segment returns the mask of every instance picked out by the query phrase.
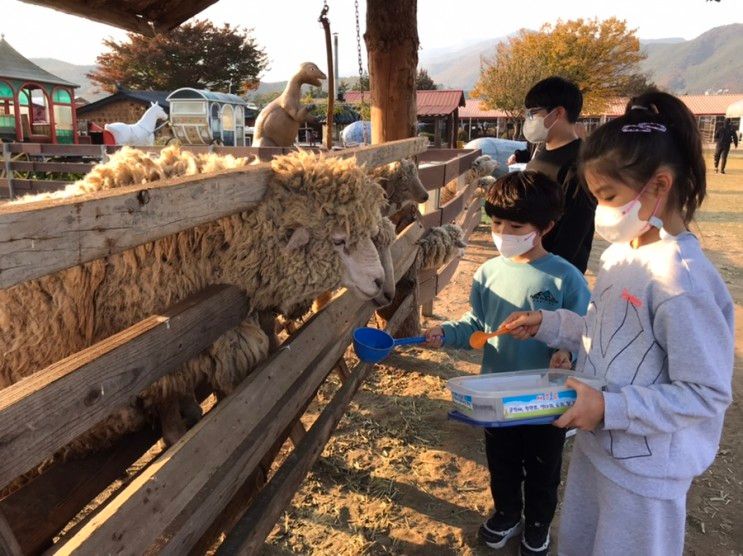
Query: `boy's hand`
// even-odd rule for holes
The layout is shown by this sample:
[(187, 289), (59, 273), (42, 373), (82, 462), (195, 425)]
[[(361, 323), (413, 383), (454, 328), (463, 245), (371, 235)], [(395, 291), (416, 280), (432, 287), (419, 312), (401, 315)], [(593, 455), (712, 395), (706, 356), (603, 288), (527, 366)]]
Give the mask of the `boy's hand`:
[(518, 339), (524, 340), (532, 338), (538, 331), (542, 321), (542, 315), (541, 311), (530, 311), (526, 312), (515, 312), (509, 315), (500, 326), (506, 328), (509, 334)]
[(604, 417), (605, 406), (603, 394), (599, 391), (574, 378), (568, 378), (565, 385), (577, 391), (577, 398), (575, 404), (569, 409), (558, 419), (554, 423), (555, 426), (563, 428), (577, 428), (587, 431), (591, 431), (598, 427)]
[(552, 356), (549, 364), (549, 368), (571, 370), (572, 368), (572, 358), (570, 352), (563, 350), (557, 350)]
[(424, 346), (434, 349), (441, 348), (443, 344), (444, 334), (443, 328), (439, 326), (435, 326), (425, 331), (424, 336), (425, 334), (426, 340)]

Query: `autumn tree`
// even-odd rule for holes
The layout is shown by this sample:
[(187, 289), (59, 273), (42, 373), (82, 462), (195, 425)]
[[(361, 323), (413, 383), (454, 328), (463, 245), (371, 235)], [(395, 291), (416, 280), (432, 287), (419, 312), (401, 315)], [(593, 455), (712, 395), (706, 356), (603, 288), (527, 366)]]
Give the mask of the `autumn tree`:
[(584, 114), (599, 114), (615, 99), (642, 88), (648, 81), (640, 72), (639, 63), (645, 58), (634, 29), (629, 29), (625, 21), (613, 17), (602, 21), (596, 19), (586, 20), (582, 19), (545, 25), (538, 31), (523, 30), (509, 40), (498, 45), (492, 58), (483, 60), (480, 77), (471, 95), (479, 97), (486, 108), (498, 108), (515, 117), (522, 111), (525, 94), (536, 82), (551, 75), (559, 75), (575, 82), (584, 94)]
[(268, 66), (266, 53), (258, 46), (249, 29), (227, 24), (217, 27), (211, 21), (200, 20), (192, 23), (186, 23), (169, 32), (150, 37), (128, 32), (126, 41), (118, 42), (112, 39), (104, 39), (104, 44), (109, 50), (97, 57), (98, 68), (87, 75), (102, 89), (111, 92), (115, 91), (118, 85), (132, 89), (172, 90), (182, 87), (190, 87), (242, 93), (257, 87), (259, 76)]
[(433, 80), (428, 73), (426, 69), (420, 68), (416, 75), (416, 90), (436, 90), (437, 86)]

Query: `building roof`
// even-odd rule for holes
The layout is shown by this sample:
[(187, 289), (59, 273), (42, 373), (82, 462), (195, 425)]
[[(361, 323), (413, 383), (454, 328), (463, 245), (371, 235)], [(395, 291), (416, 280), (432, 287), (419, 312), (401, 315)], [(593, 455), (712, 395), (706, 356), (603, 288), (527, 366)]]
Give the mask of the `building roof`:
[(61, 0), (21, 0), (27, 3), (39, 5), (82, 17), (142, 34), (153, 36), (157, 33), (171, 30), (216, 2), (216, 0)]
[(505, 118), (508, 116), (504, 111), (496, 109), (481, 109), (481, 101), (478, 99), (466, 99), (465, 106), (459, 112), (459, 117), (463, 119), (472, 118), (472, 119), (489, 120), (494, 120), (498, 118)]
[(679, 97), (689, 108), (695, 115), (724, 115), (728, 107), (735, 102), (743, 99), (743, 94), (725, 94), (721, 95), (684, 95)]
[(185, 87), (173, 91), (167, 98), (168, 101), (172, 100), (189, 99), (203, 99), (218, 102), (244, 106), (247, 104), (244, 99), (234, 94)]
[[(416, 95), (417, 113), (419, 117), (425, 117), (446, 116), (452, 113), (459, 107), (465, 107), (465, 101), (463, 90), (419, 90)], [(360, 103), (361, 99), (361, 91), (348, 91), (344, 93), (346, 102), (353, 103)], [(365, 90), (363, 99), (367, 102), (371, 102), (371, 93)]]
[(112, 103), (124, 100), (131, 100), (145, 104), (156, 102), (168, 112), (169, 108), (168, 96), (171, 91), (160, 91), (156, 90), (150, 91), (134, 91), (121, 88), (113, 94), (96, 101), (77, 108), (77, 114), (81, 115), (98, 110)]
[(22, 81), (31, 81), (48, 84), (61, 85), (74, 88), (78, 88), (78, 85), (71, 83), (48, 72), (24, 57), (7, 42), (4, 37), (0, 37), (0, 78), (5, 78), (16, 79)]

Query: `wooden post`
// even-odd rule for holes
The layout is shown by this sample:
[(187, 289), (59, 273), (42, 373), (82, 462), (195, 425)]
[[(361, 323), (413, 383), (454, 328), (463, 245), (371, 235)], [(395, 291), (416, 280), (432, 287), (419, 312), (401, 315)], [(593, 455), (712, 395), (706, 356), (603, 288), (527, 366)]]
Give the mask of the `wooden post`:
[(415, 136), (416, 128), (416, 99), (415, 78), (417, 69), (419, 41), (417, 30), (417, 0), (367, 0), (366, 30), (364, 37), (368, 50), (372, 105), (371, 109), (372, 137), (373, 144)]
[(441, 117), (436, 116), (434, 120), (434, 148), (441, 148), (442, 146)]
[[(372, 143), (375, 144), (416, 135), (417, 121), (416, 94), (415, 80), (417, 69), (419, 41), (417, 30), (417, 0), (367, 0), (366, 30), (364, 37), (368, 52), (372, 103), (371, 111), (372, 133)], [(384, 322), (394, 313), (400, 302), (410, 294), (418, 296), (415, 277), (398, 284), (395, 301), (378, 315)], [(416, 335), (421, 328), (417, 308), (398, 330), (398, 335)]]
[(9, 146), (6, 142), (2, 144), (2, 149), (4, 165), (4, 169), (8, 185), (8, 195), (11, 200), (14, 198), (13, 180), (13, 171), (11, 168), (11, 155)]

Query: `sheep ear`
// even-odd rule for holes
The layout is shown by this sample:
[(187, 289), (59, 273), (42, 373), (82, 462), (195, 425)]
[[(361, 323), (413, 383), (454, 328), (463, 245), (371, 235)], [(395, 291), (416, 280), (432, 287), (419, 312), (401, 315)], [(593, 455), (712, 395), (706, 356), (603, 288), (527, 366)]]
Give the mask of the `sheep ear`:
[(301, 247), (305, 245), (309, 242), (310, 237), (309, 232), (306, 227), (300, 227), (294, 230), (285, 247), (285, 250), (290, 251)]

